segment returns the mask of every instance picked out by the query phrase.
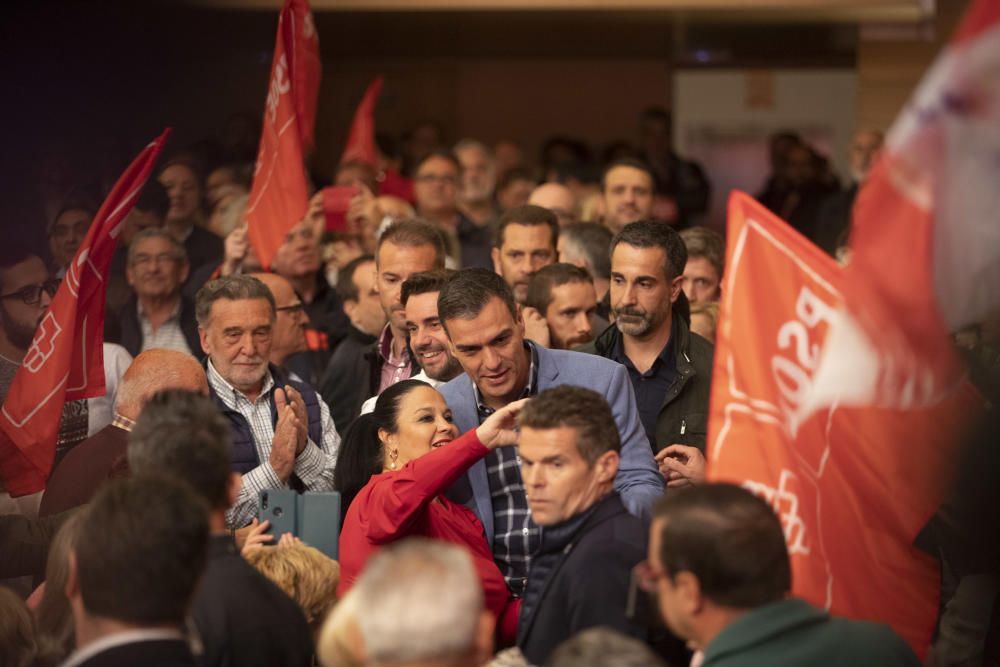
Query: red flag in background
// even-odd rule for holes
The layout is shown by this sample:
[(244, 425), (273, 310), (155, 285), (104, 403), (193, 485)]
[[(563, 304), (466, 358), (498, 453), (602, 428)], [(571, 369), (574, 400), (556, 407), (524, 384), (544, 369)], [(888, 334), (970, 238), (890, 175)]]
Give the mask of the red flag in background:
[(107, 273), (123, 220), (131, 210), (152, 169), (170, 131), (166, 130), (146, 147), (121, 176), (100, 208), (35, 334), (32, 344), (15, 376), (0, 413), (0, 427), (8, 438), (0, 438), (0, 473), (10, 494), (16, 497), (41, 491), (51, 470), (63, 406), (66, 401), (101, 396), (105, 391), (102, 348)]
[(305, 216), (308, 206), (308, 187), (304, 164), (305, 154), (312, 144), (320, 73), (319, 43), (307, 0), (287, 0), (280, 14), (263, 124), (261, 141), (246, 212), (249, 239), (262, 266), (269, 267), (274, 254), (284, 241), (289, 230)]
[(376, 167), (378, 163), (377, 148), (375, 140), (375, 128), (374, 117), (375, 107), (385, 79), (380, 74), (371, 83), (366, 90), (356, 110), (341, 160), (341, 164), (352, 161), (358, 161)]
[[(935, 561), (912, 546), (914, 538), (940, 504), (949, 483), (957, 442), (954, 436), (970, 396), (962, 391), (932, 406), (888, 407), (875, 404), (809, 407), (821, 354), (839, 314), (872, 306), (870, 293), (856, 287), (833, 260), (747, 195), (735, 192), (730, 199), (727, 262), (716, 348), (707, 457), (709, 479), (739, 483), (770, 501), (782, 521), (793, 567), (793, 593), (838, 615), (888, 623), (920, 654), (927, 650), (938, 610), (938, 567)], [(855, 363), (850, 352), (841, 363)]]

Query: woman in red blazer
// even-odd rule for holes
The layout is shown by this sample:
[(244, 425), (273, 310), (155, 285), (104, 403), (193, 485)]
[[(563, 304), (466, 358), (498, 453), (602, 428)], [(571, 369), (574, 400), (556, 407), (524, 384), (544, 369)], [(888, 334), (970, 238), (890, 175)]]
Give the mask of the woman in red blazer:
[(350, 589), (371, 556), (384, 545), (411, 536), (434, 538), (466, 547), (481, 579), (487, 607), (497, 619), (497, 635), (502, 646), (515, 640), (519, 600), (513, 600), (484, 535), (482, 524), (471, 510), (446, 498), (443, 494), (472, 464), (486, 456), (493, 448), (515, 444), (514, 419), (524, 401), (515, 402), (491, 415), (477, 428), (459, 437), (444, 398), (434, 389), (419, 380), (403, 380), (382, 392), (372, 413), (358, 417), (348, 429), (340, 448), (333, 482), (347, 508), (339, 543), (341, 573), (338, 598)]

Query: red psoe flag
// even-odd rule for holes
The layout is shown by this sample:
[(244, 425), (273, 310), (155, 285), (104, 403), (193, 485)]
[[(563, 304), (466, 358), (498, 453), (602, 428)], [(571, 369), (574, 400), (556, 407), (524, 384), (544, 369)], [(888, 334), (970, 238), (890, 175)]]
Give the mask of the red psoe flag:
[(371, 83), (366, 90), (356, 110), (341, 160), (341, 164), (352, 161), (359, 161), (375, 167), (377, 163), (377, 148), (375, 138), (375, 130), (374, 117), (375, 107), (384, 82), (384, 77), (380, 74)]
[(51, 470), (64, 402), (103, 395), (105, 391), (102, 348), (107, 273), (123, 221), (130, 212), (150, 174), (169, 133), (169, 128), (146, 147), (120, 177), (99, 210), (84, 241), (74, 257), (48, 311), (39, 325), (32, 343), (13, 381), (0, 413), (0, 427), (7, 437), (0, 437), (0, 473), (10, 494), (16, 497), (41, 491)]
[[(936, 618), (939, 587), (937, 562), (913, 547), (914, 538), (940, 504), (951, 478), (958, 426), (970, 398), (964, 387), (932, 405), (886, 406), (877, 402), (816, 405), (813, 400), (822, 351), (842, 314), (875, 307), (870, 292), (848, 280), (843, 270), (811, 243), (747, 195), (735, 192), (730, 198), (727, 259), (714, 368), (707, 453), (709, 480), (737, 482), (769, 500), (783, 524), (793, 571), (793, 593), (834, 614), (888, 623), (921, 655), (927, 650)], [(838, 361), (853, 367), (859, 350), (852, 350)]]
[(305, 216), (308, 206), (308, 188), (303, 159), (312, 145), (320, 76), (319, 42), (307, 0), (287, 0), (280, 15), (264, 116), (260, 146), (246, 212), (249, 239), (262, 265), (267, 268), (290, 229)]

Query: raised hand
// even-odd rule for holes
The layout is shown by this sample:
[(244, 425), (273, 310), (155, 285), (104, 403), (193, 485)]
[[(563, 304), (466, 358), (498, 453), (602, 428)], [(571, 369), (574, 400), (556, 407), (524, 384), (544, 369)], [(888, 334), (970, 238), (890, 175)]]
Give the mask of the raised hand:
[(673, 444), (657, 453), (655, 457), (659, 465), (660, 472), (666, 480), (668, 487), (678, 487), (696, 484), (704, 482), (706, 461), (701, 451), (695, 447), (677, 444)]
[(513, 402), (498, 410), (487, 418), (476, 430), (480, 442), (489, 449), (517, 444), (519, 435), (516, 430), (516, 417), (529, 399), (527, 398)]
[(525, 326), (525, 337), (546, 348), (550, 347), (550, 334), (547, 322), (543, 315), (536, 309), (532, 307), (522, 307), (522, 314)]

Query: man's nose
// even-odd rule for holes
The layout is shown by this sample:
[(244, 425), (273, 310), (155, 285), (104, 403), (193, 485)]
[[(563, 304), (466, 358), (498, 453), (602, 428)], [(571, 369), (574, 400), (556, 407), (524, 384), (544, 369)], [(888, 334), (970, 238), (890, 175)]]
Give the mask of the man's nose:
[(489, 347), (485, 347), (483, 354), (483, 365), (489, 370), (496, 370), (500, 365), (502, 357)]

